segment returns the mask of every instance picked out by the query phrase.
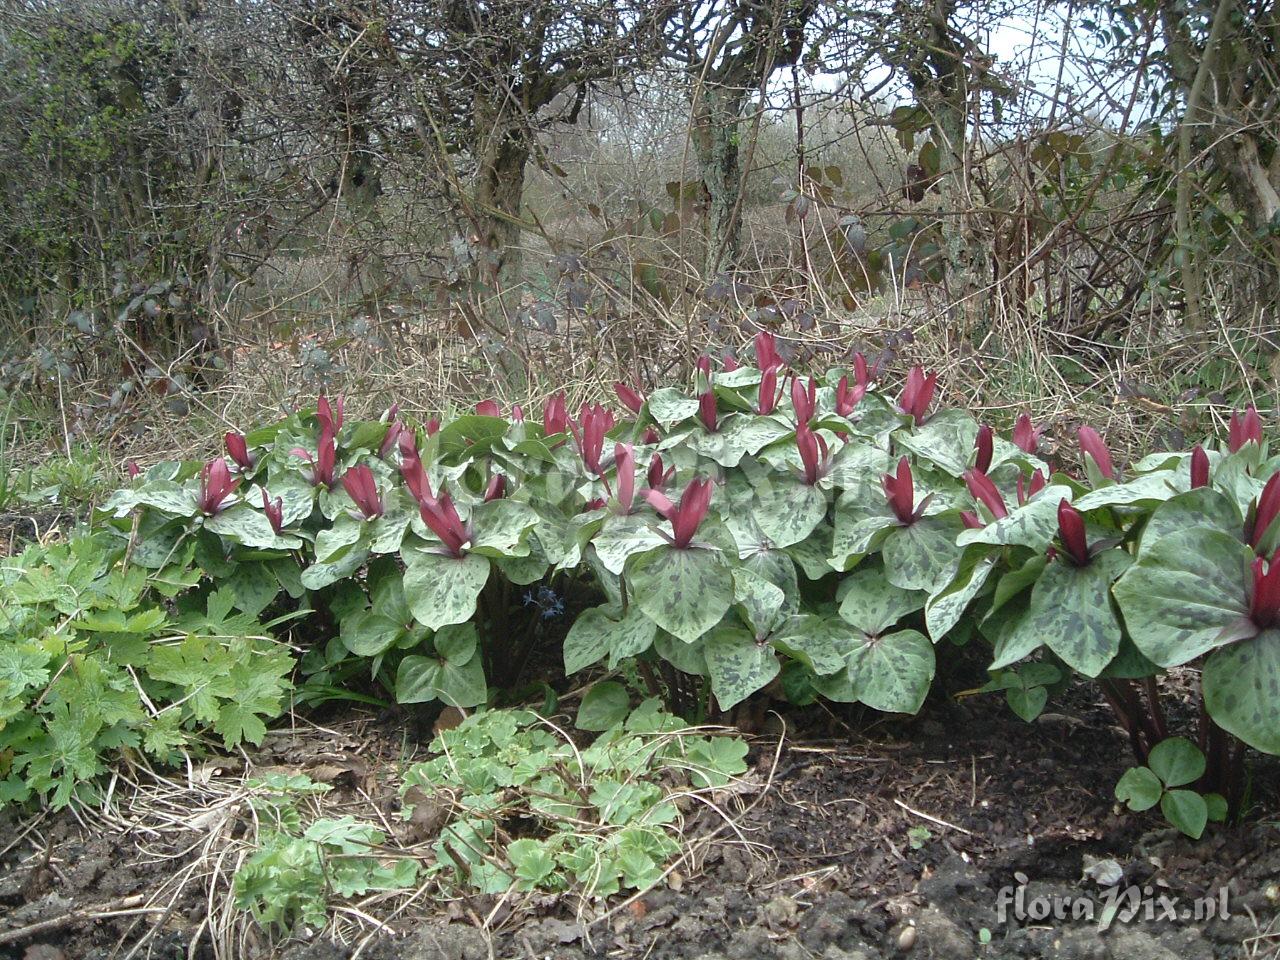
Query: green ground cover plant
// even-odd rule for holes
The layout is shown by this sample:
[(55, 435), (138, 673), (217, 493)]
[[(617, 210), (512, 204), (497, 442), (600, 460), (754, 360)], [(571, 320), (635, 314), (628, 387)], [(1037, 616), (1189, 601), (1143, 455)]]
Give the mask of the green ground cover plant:
[[(1246, 805), (1245, 748), (1280, 753), (1280, 522), (1280, 475), (1254, 410), (1235, 416), (1228, 442), (1154, 454), (1122, 467), (1088, 425), (1078, 430), (1083, 475), (1056, 466), (1027, 415), (1018, 417), (1007, 439), (963, 410), (934, 410), (935, 376), (915, 367), (897, 392), (860, 356), (819, 376), (788, 370), (768, 333), (758, 336), (753, 367), (701, 358), (689, 389), (662, 387), (645, 396), (619, 383), (619, 414), (597, 403), (570, 415), (562, 393), (549, 397), (539, 418), (488, 401), (448, 422), (410, 423), (393, 408), (377, 421), (348, 422), (338, 399), (243, 435), (226, 436), (227, 458), (156, 464), (106, 501), (99, 537), (124, 546), (130, 568), (162, 582), (185, 576), (184, 604), (201, 603), (206, 620), (294, 617), (302, 702), (345, 695), (471, 708), (518, 696), (528, 665), (554, 646), (567, 674), (591, 670), (611, 683), (595, 699), (614, 710), (651, 695), (691, 721), (710, 717), (763, 690), (801, 704), (820, 697), (898, 713), (918, 712), (950, 650), (975, 643), (989, 659), (992, 684), (1028, 720), (1073, 679), (1096, 683), (1129, 736), (1139, 764), (1172, 735), (1158, 678), (1186, 665), (1199, 671), (1193, 743), (1207, 761), (1194, 789), (1223, 797), (1232, 817)], [(215, 654), (190, 637), (158, 645), (171, 657), (203, 665)], [(247, 719), (226, 728), (233, 737), (260, 732)], [(30, 672), (22, 690), (45, 683)]]

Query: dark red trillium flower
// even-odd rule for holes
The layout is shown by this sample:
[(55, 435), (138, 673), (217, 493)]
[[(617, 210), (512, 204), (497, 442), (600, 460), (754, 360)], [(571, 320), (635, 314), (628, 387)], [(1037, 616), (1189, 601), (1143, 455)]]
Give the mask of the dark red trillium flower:
[(428, 437), (433, 436), (439, 432), (441, 428), (441, 424), (438, 418), (432, 418), (427, 421), (425, 427), (426, 433)]
[(664, 464), (661, 455), (655, 453), (648, 468), (646, 481), (649, 488), (661, 492), (670, 481), (676, 471), (674, 466), (664, 469)]
[(649, 426), (642, 437), (641, 442), (646, 445), (651, 445), (659, 442), (660, 436), (655, 427)]
[(322, 431), (326, 431), (335, 438), (343, 425), (344, 413), (344, 398), (338, 397), (335, 404), (332, 408), (327, 396), (321, 395), (318, 400), (316, 416), (322, 427)]
[(521, 404), (515, 404), (512, 408), (511, 418), (513, 422), (523, 423), (525, 418), (523, 408)]
[(797, 425), (796, 440), (804, 470), (804, 479), (806, 484), (812, 486), (830, 471), (831, 459), (827, 443), (820, 435), (811, 430), (807, 423), (803, 420)]
[(379, 495), (375, 479), (371, 470), (366, 464), (360, 464), (347, 470), (342, 477), (342, 485), (355, 505), (361, 517), (366, 520), (373, 520), (383, 515), (384, 507)]
[(927, 374), (917, 365), (912, 367), (908, 373), (907, 381), (898, 402), (898, 410), (913, 417), (917, 425), (923, 423), (926, 417), (936, 389), (937, 375), (934, 371)]
[(986, 474), (975, 467), (965, 472), (964, 477), (966, 484), (971, 495), (988, 510), (995, 519), (1003, 519), (1009, 515), (1002, 496), (992, 480)]
[(1271, 557), (1270, 563), (1265, 563), (1263, 558), (1259, 557), (1253, 561), (1253, 587), (1250, 600), (1250, 619), (1261, 631), (1280, 626), (1280, 550)]
[(565, 401), (565, 395), (562, 391), (549, 398), (544, 405), (543, 416), (544, 435), (548, 437), (569, 432), (570, 424)]
[(397, 419), (400, 407), (399, 402), (394, 402), (388, 409), (384, 411), (380, 419), (381, 422), (390, 423)]
[(1019, 506), (1025, 505), (1033, 497), (1046, 487), (1047, 479), (1041, 470), (1037, 469), (1033, 473), (1028, 484), (1024, 485), (1024, 478), (1019, 474), (1016, 483), (1016, 490)]
[(1086, 425), (1079, 428), (1078, 433), (1079, 444), (1083, 453), (1093, 460), (1102, 476), (1109, 479), (1116, 479), (1116, 474), (1110, 452), (1100, 436), (1092, 427)]
[(1087, 566), (1091, 559), (1086, 537), (1085, 526), (1082, 515), (1065, 498), (1060, 501), (1058, 509), (1059, 538), (1067, 555), (1076, 566)]
[(448, 493), (442, 490), (439, 496), (419, 503), (421, 517), (428, 528), (432, 530), (454, 557), (461, 557), (471, 538), (471, 534), (468, 528), (461, 520)]
[(621, 513), (626, 514), (631, 512), (635, 494), (636, 466), (632, 444), (616, 443), (614, 452), (616, 469), (616, 499)]
[(664, 494), (656, 489), (645, 490), (645, 498), (655, 510), (672, 524), (673, 536), (662, 534), (672, 546), (678, 549), (687, 549), (698, 528), (707, 515), (712, 494), (711, 481), (703, 477), (695, 477), (688, 485), (682, 495), (679, 506), (675, 506)]
[(200, 512), (208, 516), (214, 516), (226, 509), (229, 499), (238, 487), (240, 480), (232, 478), (229, 467), (224, 459), (220, 457), (206, 463), (200, 473), (200, 487), (197, 499), (197, 505)]
[(141, 470), (137, 463), (131, 460), (128, 460), (125, 465), (126, 471), (131, 480), (136, 478), (141, 475)]
[(601, 476), (601, 460), (605, 435), (615, 424), (614, 415), (601, 405), (590, 406), (585, 405), (581, 408), (578, 425), (570, 421), (569, 426), (577, 443), (580, 455), (587, 469), (596, 476)]
[(1016, 420), (1013, 432), (1013, 441), (1015, 445), (1028, 454), (1034, 455), (1038, 453), (1039, 440), (1041, 431), (1033, 425), (1030, 416), (1025, 412), (1020, 414)]
[(712, 366), (710, 356), (703, 354), (698, 357), (696, 364), (696, 369), (697, 375), (702, 384), (709, 384), (711, 377)]
[(385, 460), (398, 445), (401, 436), (405, 431), (405, 426), (402, 421), (395, 419), (389, 425), (379, 450), (379, 458)]
[(776, 341), (774, 335), (766, 331), (760, 331), (754, 339), (754, 345), (757, 367), (762, 371), (781, 368), (784, 364), (776, 348)]
[(717, 432), (718, 427), (717, 406), (716, 396), (713, 389), (709, 388), (699, 395), (699, 419), (707, 430), (713, 433)]
[(758, 388), (757, 413), (761, 415), (769, 415), (774, 411), (781, 394), (778, 382), (778, 367), (773, 366), (764, 370)]
[(1250, 546), (1257, 549), (1264, 539), (1280, 514), (1280, 472), (1270, 478), (1256, 502), (1251, 507), (1246, 522), (1245, 534)]
[(503, 498), (506, 490), (506, 477), (502, 474), (494, 474), (490, 479), (488, 483), (483, 497), (484, 503)]
[(1255, 406), (1249, 405), (1242, 416), (1238, 411), (1233, 412), (1229, 424), (1229, 436), (1228, 445), (1230, 453), (1235, 453), (1247, 443), (1251, 442), (1261, 444), (1262, 440), (1262, 429), (1260, 417)]
[(981, 425), (978, 429), (975, 440), (975, 468), (979, 473), (986, 474), (990, 468), (993, 457), (993, 431), (988, 425)]
[(275, 534), (281, 535), (283, 527), (282, 498), (277, 497), (273, 503), (269, 497), (266, 489), (262, 487), (261, 492), (262, 506), (265, 514)]
[(1190, 460), (1190, 468), (1191, 488), (1196, 489), (1208, 486), (1210, 477), (1210, 464), (1206, 453), (1201, 445), (1196, 445), (1192, 452)]
[(882, 485), (889, 504), (899, 523), (908, 526), (918, 521), (934, 495), (927, 496), (917, 506), (914, 502), (914, 491), (913, 476), (908, 459), (904, 455), (897, 464), (896, 474), (885, 474), (882, 478)]
[(606, 500), (600, 496), (589, 501), (584, 505), (583, 512), (588, 512), (603, 508), (606, 504)]
[(634, 389), (626, 383), (619, 381), (614, 384), (614, 391), (620, 403), (634, 414), (639, 414), (643, 408), (644, 398)]
[(484, 416), (498, 417), (501, 416), (501, 410), (496, 400), (490, 399), (486, 399), (476, 404), (475, 409), (476, 414)]
[(739, 368), (740, 365), (736, 358), (730, 350), (726, 348), (722, 356), (722, 369), (726, 372), (731, 372)]
[(870, 384), (870, 375), (866, 358), (861, 352), (855, 352), (854, 357), (854, 383), (850, 384), (848, 376), (842, 376), (837, 387), (836, 396), (836, 411), (838, 415), (845, 417), (850, 416), (866, 394)]
[(812, 377), (803, 383), (798, 377), (793, 377), (791, 381), (791, 399), (798, 423), (808, 423), (813, 417), (816, 410), (816, 382)]
[(252, 469), (257, 459), (248, 452), (246, 439), (241, 433), (227, 432), (224, 438), (225, 445), (228, 453), (239, 468), (245, 471)]
[(399, 446), (401, 457), (401, 474), (411, 495), (420, 503), (433, 497), (432, 490), (417, 448), (412, 432), (406, 432), (399, 438)]
[(961, 520), (966, 529), (983, 529), (985, 525), (974, 511), (964, 510), (960, 512)]

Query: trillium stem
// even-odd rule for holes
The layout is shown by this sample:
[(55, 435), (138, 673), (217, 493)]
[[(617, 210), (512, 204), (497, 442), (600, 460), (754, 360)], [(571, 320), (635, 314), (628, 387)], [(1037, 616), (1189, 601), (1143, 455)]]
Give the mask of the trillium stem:
[(1157, 680), (1154, 676), (1144, 678), (1144, 687), (1148, 702), (1155, 735), (1160, 741), (1169, 737), (1166, 717), (1160, 697)]

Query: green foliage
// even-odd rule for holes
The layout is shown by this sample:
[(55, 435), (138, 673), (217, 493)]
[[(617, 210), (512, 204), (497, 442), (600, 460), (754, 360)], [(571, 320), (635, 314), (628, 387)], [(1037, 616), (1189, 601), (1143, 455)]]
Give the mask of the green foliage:
[[(872, 388), (850, 397), (848, 370), (761, 391), (762, 371), (744, 367), (699, 374), (692, 396), (670, 386), (654, 392), (627, 421), (588, 408), (575, 420), (550, 403), (542, 422), (470, 413), (430, 431), (379, 421), (341, 423), (328, 403), (252, 432), (233, 475), (222, 462), (160, 464), (109, 499), (101, 520), (131, 545), (133, 563), (161, 572), (186, 555), (253, 614), (282, 601), (324, 612), (338, 636), (304, 655), (304, 702), (369, 679), (400, 702), (479, 706), (516, 679), (538, 643), (559, 643), (566, 670), (617, 669), (632, 658), (689, 676), (668, 688), (669, 704), (691, 719), (728, 708), (765, 689), (807, 703), (818, 695), (894, 713), (919, 711), (945, 656), (940, 640), (977, 643), (989, 654), (991, 684), (1024, 719), (1039, 715), (1053, 692), (1077, 677), (1098, 682), (1132, 734), (1140, 760), (1160, 740), (1163, 720), (1146, 716), (1132, 687), (1175, 665), (1204, 662), (1203, 693), (1209, 720), (1260, 751), (1280, 752), (1280, 716), (1269, 690), (1280, 671), (1276, 628), (1254, 580), (1273, 568), (1280, 525), (1263, 530), (1280, 503), (1279, 463), (1258, 435), (1211, 452), (1194, 490), (1188, 453), (1156, 453), (1118, 473), (1103, 451), (1086, 456), (1086, 483), (1052, 468), (1027, 440), (983, 439), (977, 421), (962, 411), (931, 412), (919, 369), (897, 401)], [(605, 682), (587, 694), (579, 725), (601, 731), (624, 709), (623, 689)], [(213, 728), (231, 737), (261, 732), (241, 709)], [(666, 493), (635, 494), (646, 478)], [(1215, 783), (1235, 805), (1238, 791)]]
[(138, 751), (160, 762), (171, 762), (205, 733), (216, 733), (225, 747), (263, 741), (265, 722), (281, 713), (294, 662), (286, 648), (267, 637), (257, 618), (238, 608), (232, 590), (199, 587), (200, 570), (177, 562), (153, 571), (128, 561), (125, 543), (101, 533), (47, 548), (34, 546), (5, 563), (0, 580), (0, 803), (48, 796), (56, 808), (93, 794), (92, 784), (111, 754), (124, 750)]
[(250, 799), (259, 823), (256, 850), (237, 870), (232, 886), (236, 908), (249, 911), (261, 926), (286, 931), (301, 922), (319, 929), (326, 924), (330, 899), (351, 899), (375, 891), (410, 890), (418, 882), (419, 864), (414, 858), (389, 856), (381, 851), (388, 839), (384, 832), (351, 816), (307, 819), (296, 803), (306, 796), (326, 793), (329, 788), (301, 774), (292, 776), (274, 774), (260, 781), (249, 781)]
[(1115, 797), (1134, 811), (1145, 811), (1159, 804), (1161, 812), (1170, 823), (1188, 836), (1197, 839), (1202, 835), (1208, 821), (1222, 821), (1227, 817), (1228, 805), (1224, 797), (1216, 793), (1203, 793), (1187, 788), (1203, 776), (1206, 766), (1205, 755), (1195, 744), (1184, 738), (1176, 737), (1161, 741), (1149, 753), (1147, 765), (1132, 767), (1122, 776), (1115, 789)]
[(606, 897), (624, 889), (643, 889), (657, 883), (670, 860), (679, 853), (678, 826), (684, 808), (681, 793), (724, 785), (745, 771), (746, 743), (732, 736), (698, 736), (651, 699), (628, 711), (625, 690), (598, 685), (583, 705), (583, 712), (599, 720), (585, 726), (602, 731), (590, 746), (580, 749), (557, 728), (532, 713), (518, 710), (488, 710), (470, 716), (457, 727), (440, 733), (432, 746), (435, 758), (413, 765), (405, 775), (406, 816), (414, 816), (415, 806), (444, 807), (432, 873), (445, 885), (489, 894), (515, 890), (575, 891), (589, 897)]

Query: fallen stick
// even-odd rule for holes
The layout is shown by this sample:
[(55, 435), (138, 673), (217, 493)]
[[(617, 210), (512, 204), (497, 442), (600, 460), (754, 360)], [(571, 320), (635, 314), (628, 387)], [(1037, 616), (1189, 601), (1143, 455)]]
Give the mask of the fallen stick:
[(6, 945), (31, 938), (48, 932), (81, 923), (116, 917), (165, 912), (164, 907), (146, 907), (138, 906), (147, 900), (146, 895), (133, 895), (93, 907), (89, 907), (73, 910), (63, 915), (29, 924), (12, 930), (0, 931), (0, 946)]

